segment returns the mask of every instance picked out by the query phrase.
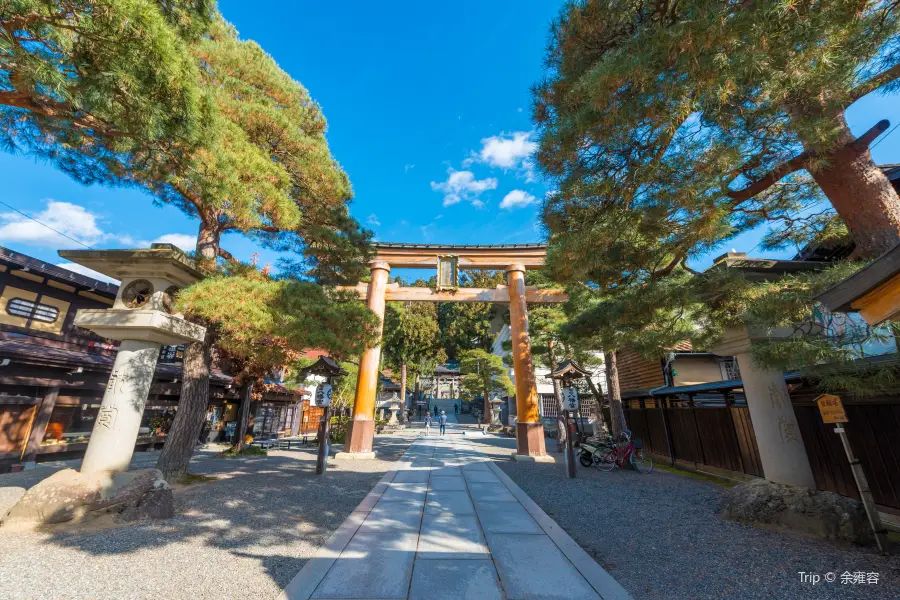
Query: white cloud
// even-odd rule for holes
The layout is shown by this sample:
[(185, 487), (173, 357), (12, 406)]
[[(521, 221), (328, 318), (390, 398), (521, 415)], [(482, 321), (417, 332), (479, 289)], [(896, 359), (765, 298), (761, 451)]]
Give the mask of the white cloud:
[(404, 165), (404, 171), (405, 173), (414, 168), (415, 168), (415, 164), (411, 164), (409, 163)]
[(193, 252), (196, 248), (196, 236), (194, 235), (175, 233), (166, 234), (154, 239), (152, 243), (165, 243), (172, 244), (181, 249), (187, 252)]
[(536, 197), (522, 190), (513, 190), (504, 197), (500, 204), (500, 209), (511, 209), (524, 207), (535, 203), (538, 201)]
[(116, 284), (120, 283), (119, 281), (111, 278), (101, 273), (95, 271), (79, 264), (69, 262), (57, 263), (56, 267), (60, 267), (76, 273), (90, 277), (102, 281)]
[(459, 203), (464, 200), (468, 201), (477, 207), (483, 206), (483, 202), (478, 198), (483, 192), (497, 188), (498, 182), (496, 178), (489, 178), (478, 180), (471, 171), (456, 171), (451, 168), (448, 172), (448, 179), (443, 182), (431, 182), (431, 186), (434, 191), (439, 191), (444, 194), (443, 205), (448, 206)]
[(48, 200), (46, 209), (32, 216), (45, 225), (42, 225), (17, 213), (0, 213), (0, 238), (5, 244), (16, 243), (42, 247), (64, 248), (81, 247), (66, 236), (77, 239), (87, 245), (91, 245), (103, 239), (104, 235), (98, 224), (97, 216), (87, 211), (84, 207), (66, 202)]
[(537, 143), (531, 140), (533, 132), (514, 132), (508, 135), (504, 133), (494, 136), (482, 139), (482, 147), (478, 155), (478, 160), (492, 167), (507, 169), (527, 168), (530, 163), (530, 157), (537, 148)]
[(367, 217), (366, 222), (369, 226), (374, 226), (372, 227), (380, 226), (381, 224), (376, 214), (372, 213)]

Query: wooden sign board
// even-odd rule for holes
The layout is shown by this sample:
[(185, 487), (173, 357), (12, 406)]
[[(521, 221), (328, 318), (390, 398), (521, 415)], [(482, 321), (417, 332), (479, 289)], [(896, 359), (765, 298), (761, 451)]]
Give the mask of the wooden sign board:
[(826, 394), (818, 397), (816, 401), (818, 407), (824, 423), (844, 423), (849, 422), (840, 398), (835, 395), (830, 395)]

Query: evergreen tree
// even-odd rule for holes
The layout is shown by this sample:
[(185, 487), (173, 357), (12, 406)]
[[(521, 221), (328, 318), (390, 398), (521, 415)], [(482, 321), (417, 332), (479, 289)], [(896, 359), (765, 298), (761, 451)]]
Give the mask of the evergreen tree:
[(867, 147), (887, 125), (880, 122), (858, 139), (851, 135), (843, 117), (846, 107), (869, 92), (896, 90), (900, 70), (898, 44), (899, 13), (891, 2), (823, 2), (730, 4), (707, 0), (626, 3), (592, 0), (566, 4), (553, 28), (546, 80), (535, 88), (535, 117), (542, 131), (537, 161), (560, 186), (546, 203), (544, 218), (554, 244), (549, 259), (561, 276), (608, 285), (644, 281), (666, 275), (689, 259), (765, 222), (773, 227), (772, 241), (820, 239), (846, 226), (860, 257), (875, 257), (900, 241), (900, 199), (872, 160)]
[(898, 11), (887, 1), (724, 4), (710, 1), (621, 3), (589, 0), (566, 4), (553, 28), (546, 79), (535, 88), (535, 116), (542, 133), (537, 161), (559, 187), (545, 202), (543, 220), (550, 234), (548, 264), (554, 277), (569, 286), (573, 319), (566, 329), (572, 335), (592, 339), (609, 352), (627, 345), (653, 357), (686, 338), (706, 347), (727, 327), (750, 322), (771, 330), (777, 323), (795, 328), (794, 336), (754, 347), (754, 355), (765, 364), (804, 366), (847, 357), (846, 337), (820, 335), (812, 295), (855, 267), (840, 265), (811, 274), (762, 283), (720, 266), (699, 277), (686, 261), (716, 249), (735, 236), (768, 223), (764, 247), (852, 239), (856, 258), (873, 258), (900, 241), (900, 201), (884, 175), (873, 163), (867, 147), (887, 126), (883, 121), (855, 139), (845, 124), (844, 111), (852, 102), (873, 91), (892, 91), (899, 86)]
[[(477, 348), (490, 351), (495, 333), (496, 306), (490, 303), (438, 303), (438, 318), (442, 339), (442, 346), (451, 360), (458, 360), (462, 351)], [(498, 271), (471, 270), (460, 273), (460, 286), (467, 287), (493, 288), (499, 285), (505, 285), (504, 273)]]
[(479, 349), (461, 351), (460, 357), (461, 393), (464, 399), (473, 400), (479, 395), (483, 397), (484, 403), (483, 423), (490, 426), (492, 417), (490, 402), (491, 393), (499, 392), (508, 395), (514, 394), (514, 387), (501, 357)]
[(417, 375), (422, 366), (434, 362), (445, 355), (440, 345), (440, 334), (435, 303), (425, 302), (389, 302), (386, 307), (382, 344), (384, 363), (395, 371), (400, 371), (401, 403), (401, 421), (406, 421), (406, 393), (409, 382), (408, 376), (411, 369)]
[[(339, 277), (346, 272), (358, 273), (368, 250), (369, 232), (362, 231), (347, 211), (351, 192), (347, 176), (331, 157), (325, 138), (325, 121), (318, 106), (305, 89), (288, 75), (255, 42), (239, 40), (236, 30), (219, 17), (213, 23), (208, 34), (192, 47), (196, 59), (201, 65), (202, 88), (214, 107), (203, 145), (183, 148), (187, 168), (175, 169), (161, 180), (145, 179), (140, 181), (162, 201), (173, 204), (200, 220), (196, 257), (203, 267), (215, 270), (219, 257), (233, 263), (235, 259), (220, 245), (223, 234), (241, 231), (274, 248), (308, 253), (306, 260), (286, 265), (304, 269), (290, 273), (296, 277)], [(182, 393), (173, 426), (157, 465), (169, 479), (186, 471), (196, 437), (201, 427), (207, 403), (212, 337), (204, 343), (189, 345), (185, 354)]]
[(29, 153), (49, 160), (80, 181), (112, 183), (133, 169), (155, 170), (170, 162), (168, 152), (174, 140), (185, 146), (196, 142), (206, 109), (200, 89), (198, 67), (188, 48), (209, 25), (214, 3), (208, 0), (80, 0), (69, 2), (46, 0), (10, 0), (0, 4), (0, 144), (8, 151)]
[(235, 446), (240, 451), (246, 430), (250, 400), (259, 381), (274, 371), (297, 362), (302, 351), (309, 348), (325, 349), (334, 357), (359, 353), (376, 338), (377, 318), (357, 299), (327, 291), (315, 284), (288, 279), (274, 279), (250, 267), (232, 276), (216, 276), (205, 279), (178, 293), (176, 307), (188, 316), (201, 319), (216, 331), (216, 345), (234, 364), (236, 373), (235, 380), (241, 383), (241, 408)]

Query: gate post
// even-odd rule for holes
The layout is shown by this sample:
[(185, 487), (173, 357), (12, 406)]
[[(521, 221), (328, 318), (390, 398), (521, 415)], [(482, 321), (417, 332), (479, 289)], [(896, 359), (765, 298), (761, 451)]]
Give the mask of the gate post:
[(367, 307), (379, 317), (378, 335), (380, 339), (376, 345), (365, 350), (360, 359), (356, 392), (351, 423), (346, 435), (344, 451), (336, 454), (335, 458), (370, 459), (376, 457), (373, 451), (374, 425), (374, 416), (381, 348), (381, 337), (385, 308), (385, 294), (391, 266), (385, 262), (378, 261), (371, 264), (371, 280), (368, 287), (367, 300)]
[(520, 264), (513, 264), (506, 268), (510, 299), (510, 327), (515, 380), (517, 415), (517, 453), (512, 456), (517, 460), (552, 461), (552, 457), (546, 456), (543, 425), (540, 418), (537, 392), (528, 331), (528, 318), (524, 277), (525, 267)]

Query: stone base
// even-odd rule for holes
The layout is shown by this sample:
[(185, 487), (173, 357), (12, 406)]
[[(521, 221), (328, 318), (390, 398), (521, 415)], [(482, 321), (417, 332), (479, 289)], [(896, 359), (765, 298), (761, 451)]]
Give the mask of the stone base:
[(512, 455), (513, 460), (518, 462), (547, 463), (552, 463), (556, 460), (551, 456), (547, 455), (539, 456), (532, 456), (517, 454), (517, 453)]
[(724, 492), (720, 507), (720, 517), (772, 529), (790, 531), (826, 539), (842, 540), (860, 544), (872, 543), (874, 539), (864, 508), (860, 502), (837, 494), (777, 483), (762, 479), (742, 483)]
[(348, 453), (371, 453), (373, 450), (373, 444), (375, 425), (374, 420), (357, 420), (355, 419), (351, 421), (346, 434), (344, 447), (344, 451)]
[(117, 522), (129, 522), (151, 518), (171, 518), (174, 514), (173, 494), (171, 489), (158, 469), (143, 469), (127, 472), (105, 472), (82, 473), (71, 469), (67, 469), (53, 474), (28, 490), (2, 520), (2, 526), (31, 528), (68, 522), (81, 522), (107, 515), (114, 515)]
[(342, 452), (337, 452), (334, 457), (337, 460), (371, 460), (376, 458), (375, 452), (362, 453)]
[(518, 422), (516, 426), (517, 438), (517, 455), (528, 456), (534, 457), (546, 455), (543, 424), (540, 422), (534, 423)]

